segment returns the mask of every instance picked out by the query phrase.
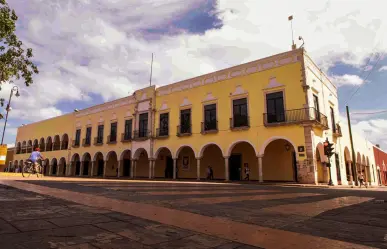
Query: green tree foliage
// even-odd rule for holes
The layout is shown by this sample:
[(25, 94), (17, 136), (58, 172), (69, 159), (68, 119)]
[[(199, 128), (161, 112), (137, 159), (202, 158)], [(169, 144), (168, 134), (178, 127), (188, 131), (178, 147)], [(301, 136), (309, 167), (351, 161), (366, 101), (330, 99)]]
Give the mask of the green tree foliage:
[(14, 79), (18, 80), (23, 78), (27, 87), (33, 83), (32, 74), (39, 74), (38, 67), (30, 60), (33, 56), (31, 48), (23, 49), (23, 44), (18, 38), (15, 33), (16, 28), (15, 24), (18, 18), (14, 10), (10, 8), (6, 0), (0, 0), (0, 84), (10, 81)]

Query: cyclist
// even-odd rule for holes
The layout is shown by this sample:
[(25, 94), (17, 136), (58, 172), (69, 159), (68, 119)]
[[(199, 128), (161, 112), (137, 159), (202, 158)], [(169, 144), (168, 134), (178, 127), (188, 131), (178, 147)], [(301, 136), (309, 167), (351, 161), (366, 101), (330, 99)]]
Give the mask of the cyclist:
[(39, 159), (44, 160), (45, 160), (45, 158), (40, 152), (40, 148), (35, 148), (35, 151), (32, 152), (28, 160), (29, 161), (33, 163), (34, 167), (34, 170), (36, 173), (37, 169), (38, 164), (39, 166), (38, 161)]

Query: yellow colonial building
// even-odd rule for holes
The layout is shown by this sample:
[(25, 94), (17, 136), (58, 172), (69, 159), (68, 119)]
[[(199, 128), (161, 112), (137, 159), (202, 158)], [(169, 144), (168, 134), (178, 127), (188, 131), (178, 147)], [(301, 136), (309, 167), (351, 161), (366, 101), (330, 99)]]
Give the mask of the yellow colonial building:
[[(46, 175), (69, 176), (192, 179), (206, 179), (211, 166), (214, 180), (243, 180), (250, 171), (250, 180), (265, 181), (284, 181), (306, 183), (328, 182), (327, 160), (323, 152), (323, 141), (327, 138), (336, 145), (336, 156), (331, 159), (333, 181), (337, 184), (351, 184), (352, 166), (345, 148), (339, 148), (340, 141), (348, 138), (342, 134), (339, 124), (337, 89), (312, 61), (303, 49), (297, 49), (158, 88), (153, 86), (136, 91), (133, 95), (55, 118), (19, 127), (16, 140), (15, 165), (22, 165), (34, 148), (39, 146), (47, 159), (45, 163)], [(373, 154), (358, 148), (358, 153), (374, 162)], [(376, 181), (368, 171), (370, 184)]]

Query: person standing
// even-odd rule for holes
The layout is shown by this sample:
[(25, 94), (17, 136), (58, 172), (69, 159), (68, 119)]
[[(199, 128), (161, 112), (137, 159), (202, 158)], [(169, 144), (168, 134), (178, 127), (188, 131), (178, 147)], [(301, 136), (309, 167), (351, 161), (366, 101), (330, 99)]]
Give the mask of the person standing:
[(210, 180), (213, 180), (214, 179), (213, 174), (213, 169), (210, 165)]
[(246, 164), (245, 169), (245, 180), (249, 180), (250, 170), (248, 166)]
[(364, 176), (362, 171), (359, 175), (359, 181), (360, 185), (359, 183), (360, 187), (360, 189), (363, 184), (367, 189), (367, 186), (364, 182)]
[(207, 178), (205, 179), (209, 180), (211, 177), (211, 168), (208, 164), (207, 171)]

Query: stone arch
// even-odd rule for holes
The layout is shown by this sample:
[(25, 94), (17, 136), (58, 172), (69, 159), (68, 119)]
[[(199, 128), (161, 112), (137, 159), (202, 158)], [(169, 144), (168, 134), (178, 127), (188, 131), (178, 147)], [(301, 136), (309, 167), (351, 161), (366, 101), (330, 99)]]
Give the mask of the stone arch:
[(167, 147), (159, 147), (154, 156), (155, 160), (155, 165), (153, 175), (153, 177), (162, 178), (166, 178), (170, 179), (173, 178), (173, 155), (171, 150)]
[(259, 152), (263, 152), (262, 167), (263, 180), (266, 181), (298, 182), (297, 173), (296, 148), (292, 142), (285, 138), (281, 137), (276, 137), (276, 139), (271, 138), (263, 144), (264, 151)]
[(58, 167), (57, 169), (58, 165), (58, 162), (56, 158), (53, 158), (51, 161), (50, 168), (51, 166), (51, 171), (50, 169), (51, 175), (57, 175), (58, 173)]
[(238, 140), (234, 142), (229, 146), (229, 147), (226, 154), (224, 155), (227, 157), (231, 156), (231, 153), (234, 148), (239, 144), (243, 143), (247, 143), (252, 146), (253, 150), (254, 148), (255, 155), (259, 155), (257, 153), (257, 151), (254, 145), (250, 141), (246, 140)]
[(69, 139), (68, 134), (64, 134), (62, 137), (61, 142), (61, 150), (66, 150), (68, 149)]
[(39, 143), (37, 139), (35, 139), (33, 143), (32, 151), (33, 149), (33, 151), (37, 148), (39, 147)]
[[(267, 146), (272, 142), (276, 140), (285, 140), (292, 145), (295, 149), (297, 148), (294, 142), (292, 142), (289, 138), (282, 136), (274, 136), (270, 138), (263, 143), (260, 149), (259, 154), (257, 154), (257, 156), (262, 155), (264, 155), (264, 152)], [(297, 160), (298, 158), (297, 154), (296, 152)], [(253, 146), (252, 143), (248, 142)]]
[(52, 142), (52, 138), (50, 135), (46, 140), (46, 151), (52, 151), (53, 141)]
[(45, 138), (42, 137), (40, 140), (39, 145), (40, 150), (43, 152), (45, 151), (46, 146), (45, 142)]
[(86, 152), (85, 152), (82, 157), (81, 161), (91, 161), (91, 157), (90, 153)]
[(74, 153), (71, 159), (71, 163), (70, 174), (72, 177), (73, 175), (78, 176), (80, 173), (81, 162), (81, 158), (79, 154), (78, 153)]
[(131, 175), (131, 165), (132, 167), (131, 160), (131, 150), (127, 149), (128, 150), (124, 150), (120, 155), (121, 166), (120, 169), (120, 176), (126, 177), (130, 177)]
[(65, 157), (61, 157), (59, 161), (58, 169), (58, 173), (59, 177), (61, 175), (66, 176), (66, 167), (67, 169), (66, 161)]
[(180, 155), (181, 150), (185, 148), (186, 147), (187, 147), (191, 148), (194, 153), (196, 159), (197, 155), (197, 154), (193, 148), (193, 146), (185, 144), (186, 145), (181, 145), (176, 152), (174, 156), (176, 156), (173, 158), (178, 158), (179, 153)]
[(46, 159), (42, 161), (43, 169), (43, 174), (47, 176), (48, 174), (49, 176), (50, 165), (50, 161), (47, 157)]
[(219, 145), (215, 143), (211, 143), (204, 145), (201, 149), (199, 153), (200, 159), (200, 178), (207, 178), (208, 176), (208, 167), (212, 167), (213, 179), (220, 179), (224, 180), (225, 178), (225, 161), (223, 153), (223, 151)]
[(346, 146), (344, 149), (344, 158), (346, 173), (347, 182), (352, 183), (353, 179), (352, 164), (352, 159), (350, 151), (348, 147)]
[(320, 183), (328, 183), (329, 179), (329, 174), (326, 164), (328, 160), (326, 155), (324, 155), (324, 146), (321, 142), (317, 145), (315, 153), (316, 157), (316, 164), (317, 178), (317, 182)]
[(134, 171), (135, 173), (135, 177), (140, 177), (142, 178), (149, 177), (149, 158), (148, 153), (144, 148), (140, 148), (138, 149), (137, 149), (133, 156), (133, 158), (136, 158), (136, 163)]
[(197, 158), (196, 154), (194, 150), (191, 146), (187, 145), (182, 145), (176, 152), (176, 178), (180, 178), (195, 179), (197, 178), (197, 162), (196, 158)]
[(28, 140), (27, 147), (27, 153), (31, 153), (32, 151), (32, 140)]
[(91, 169), (91, 157), (90, 153), (86, 152), (85, 152), (82, 157), (81, 161), (81, 165), (79, 175), (82, 176), (86, 176), (90, 175)]
[(60, 150), (60, 144), (61, 146), (60, 142), (60, 138), (59, 135), (55, 135), (53, 141), (53, 149), (54, 151), (59, 150)]
[(104, 170), (105, 160), (104, 155), (100, 152), (96, 152), (93, 158), (93, 159), (95, 166), (93, 169), (92, 176), (96, 176), (95, 175), (102, 177), (104, 174)]
[(105, 172), (105, 176), (109, 176), (111, 177), (118, 176), (118, 157), (116, 152), (115, 151), (111, 151), (107, 153), (106, 157)]
[(80, 160), (80, 157), (78, 153), (74, 153), (71, 158), (71, 160), (72, 162)]

